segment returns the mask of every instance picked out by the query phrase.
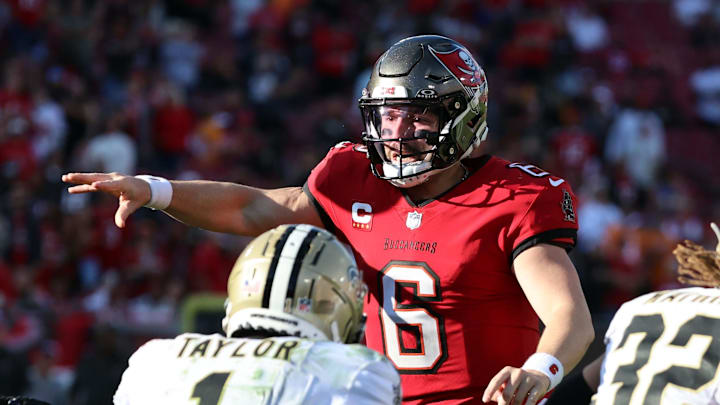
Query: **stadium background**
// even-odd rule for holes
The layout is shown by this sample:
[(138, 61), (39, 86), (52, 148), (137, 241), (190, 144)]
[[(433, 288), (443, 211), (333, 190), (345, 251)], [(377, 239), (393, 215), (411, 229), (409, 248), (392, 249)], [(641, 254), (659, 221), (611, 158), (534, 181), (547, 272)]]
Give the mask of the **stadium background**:
[(720, 219), (720, 167), (715, 160), (720, 148), (720, 4), (711, 0), (638, 1), (464, 0), (342, 1), (274, 0), (1, 0), (0, 9), (0, 394), (28, 394), (58, 404), (108, 404), (131, 351), (150, 337), (172, 335), (187, 329), (210, 331), (218, 326), (218, 308), (232, 262), (249, 239), (195, 230), (144, 208), (133, 216), (124, 230), (113, 225), (116, 200), (102, 195), (67, 195), (60, 174), (70, 171), (110, 171), (159, 174), (172, 178), (234, 181), (261, 187), (301, 185), (314, 164), (339, 140), (359, 140), (361, 124), (356, 102), (374, 59), (397, 39), (419, 33), (443, 33), (465, 44), (487, 70), (490, 92), (488, 151), (510, 160), (530, 162), (569, 180), (579, 197), (579, 244), (572, 254), (594, 317), (598, 338), (589, 355), (596, 356), (606, 323), (622, 301), (648, 290), (674, 286), (675, 264), (669, 252), (677, 241), (687, 238), (715, 246), (706, 222)]

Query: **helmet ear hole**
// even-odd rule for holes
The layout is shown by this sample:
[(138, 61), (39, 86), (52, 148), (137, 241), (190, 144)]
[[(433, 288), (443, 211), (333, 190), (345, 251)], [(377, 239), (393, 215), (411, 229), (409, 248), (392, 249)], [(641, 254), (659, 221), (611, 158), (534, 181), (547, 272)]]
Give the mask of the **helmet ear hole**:
[(447, 144), (438, 145), (438, 149), (437, 156), (445, 162), (450, 162), (454, 160), (457, 152), (457, 148), (453, 145), (445, 143)]
[(450, 110), (453, 111), (453, 117), (455, 116), (466, 109), (467, 105), (466, 101), (462, 98), (460, 97), (457, 97), (453, 98), (450, 104)]

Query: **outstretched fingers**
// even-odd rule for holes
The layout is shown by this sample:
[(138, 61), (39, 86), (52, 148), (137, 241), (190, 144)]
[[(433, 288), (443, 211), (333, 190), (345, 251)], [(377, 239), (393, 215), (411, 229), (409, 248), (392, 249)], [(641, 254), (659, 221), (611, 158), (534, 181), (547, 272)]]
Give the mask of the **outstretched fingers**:
[(507, 366), (494, 376), (486, 388), (483, 394), (482, 400), (487, 403), (492, 400), (497, 400), (498, 397), (502, 395), (506, 382), (509, 378), (512, 370), (513, 369)]
[(83, 185), (73, 186), (68, 188), (68, 193), (73, 194), (77, 194), (97, 191), (97, 188), (91, 184), (81, 184)]
[(62, 181), (67, 183), (78, 184), (90, 184), (94, 182), (108, 180), (113, 178), (113, 175), (109, 173), (68, 173), (63, 175), (62, 176)]
[(124, 177), (119, 179), (111, 179), (100, 181), (94, 182), (90, 185), (97, 190), (112, 194), (119, 198), (122, 193), (126, 193), (130, 190)]
[(67, 183), (76, 184), (78, 185), (67, 188), (70, 194), (75, 194), (93, 192), (101, 190), (107, 191), (97, 187), (98, 183), (112, 180), (114, 176), (108, 173), (70, 173), (62, 175), (62, 181)]
[(92, 192), (98, 191), (110, 194), (118, 198), (119, 205), (115, 215), (115, 222), (118, 227), (124, 228), (128, 217), (134, 212), (151, 200), (151, 190), (148, 184), (143, 180), (131, 176), (127, 176), (117, 173), (69, 173), (62, 176), (63, 181), (68, 183), (77, 184), (68, 188), (68, 192), (72, 194)]

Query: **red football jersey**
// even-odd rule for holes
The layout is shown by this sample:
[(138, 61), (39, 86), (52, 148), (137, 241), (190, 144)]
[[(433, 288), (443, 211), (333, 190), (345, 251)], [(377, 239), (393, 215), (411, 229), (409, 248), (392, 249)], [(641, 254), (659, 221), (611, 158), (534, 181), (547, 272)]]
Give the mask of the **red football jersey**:
[(366, 340), (369, 347), (385, 354), (402, 374), (404, 402), (409, 403), (481, 403), (481, 396), (490, 379), (506, 365), (519, 367), (536, 348), (539, 338), (539, 321), (511, 270), (513, 259), (522, 251), (539, 243), (555, 244), (569, 249), (574, 245), (577, 227), (574, 209), (575, 199), (568, 183), (532, 165), (512, 164), (496, 157), (486, 156), (466, 162), (473, 172), (466, 180), (434, 199), (415, 206), (400, 189), (372, 175), (362, 146), (344, 143), (334, 147), (312, 172), (304, 188), (314, 201), (326, 227), (352, 246), (369, 288), (365, 309), (367, 316)]

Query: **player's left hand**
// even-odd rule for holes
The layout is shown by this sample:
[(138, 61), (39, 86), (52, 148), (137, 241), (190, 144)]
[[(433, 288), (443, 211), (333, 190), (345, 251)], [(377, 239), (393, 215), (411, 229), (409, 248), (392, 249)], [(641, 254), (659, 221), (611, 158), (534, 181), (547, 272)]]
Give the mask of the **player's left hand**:
[(506, 366), (498, 373), (493, 378), (490, 382), (483, 395), (483, 402), (495, 401), (500, 405), (536, 405), (543, 397), (546, 393), (550, 385), (550, 379), (545, 375), (538, 371)]

